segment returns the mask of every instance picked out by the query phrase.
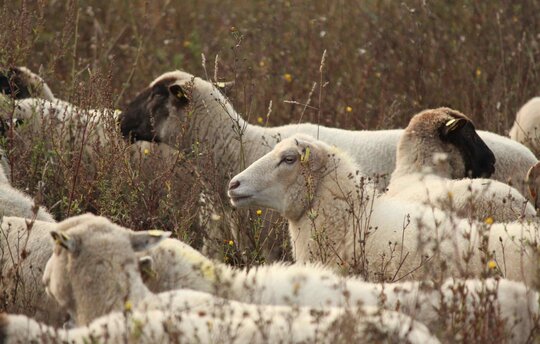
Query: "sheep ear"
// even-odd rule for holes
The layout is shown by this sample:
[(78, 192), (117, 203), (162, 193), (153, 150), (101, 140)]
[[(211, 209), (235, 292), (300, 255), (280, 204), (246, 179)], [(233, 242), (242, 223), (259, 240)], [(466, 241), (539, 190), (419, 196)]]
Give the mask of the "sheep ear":
[(145, 281), (151, 278), (155, 277), (155, 273), (153, 269), (153, 258), (150, 256), (142, 256), (144, 257), (140, 257), (138, 261), (139, 265), (139, 269), (143, 279)]
[(130, 232), (130, 240), (132, 247), (135, 252), (143, 251), (151, 248), (158, 244), (165, 239), (171, 236), (171, 232), (167, 232), (158, 230), (148, 230), (150, 231)]
[(176, 98), (180, 100), (188, 100), (188, 99), (185, 92), (181, 86), (177, 84), (173, 84), (169, 86), (169, 92)]
[(65, 233), (53, 230), (50, 233), (52, 237), (56, 244), (57, 244), (64, 248), (70, 252), (74, 252), (77, 248), (76, 241)]
[(459, 117), (458, 119), (448, 121), (444, 126), (440, 128), (440, 137), (443, 141), (454, 145), (459, 151), (464, 163), (465, 171), (463, 178), (481, 178), (479, 177), (489, 178), (495, 171), (495, 166), (496, 158), (492, 151), (480, 137), (476, 131), (471, 121)]
[(226, 93), (228, 92), (234, 87), (235, 83), (234, 81), (229, 81), (227, 82), (215, 82), (213, 83), (215, 87), (219, 89), (221, 92)]
[(467, 120), (463, 118), (455, 118), (446, 122), (444, 126), (441, 130), (441, 134), (444, 136), (448, 136), (449, 134), (458, 130), (465, 126), (467, 122)]

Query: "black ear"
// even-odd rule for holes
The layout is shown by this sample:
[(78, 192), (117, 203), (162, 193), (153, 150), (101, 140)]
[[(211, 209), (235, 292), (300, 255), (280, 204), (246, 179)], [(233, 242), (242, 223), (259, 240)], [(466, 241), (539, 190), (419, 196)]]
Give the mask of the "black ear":
[(449, 121), (439, 128), (440, 137), (442, 141), (450, 143), (457, 147), (463, 159), (467, 174), (462, 177), (479, 178), (483, 177), (488, 178), (494, 173), (495, 169), (494, 165), (496, 161), (494, 154), (481, 138), (480, 138), (475, 130), (474, 125), (469, 120), (462, 118), (457, 118)]
[(451, 134), (451, 133), (459, 130), (464, 126), (465, 126), (468, 121), (466, 119), (462, 118), (453, 118), (445, 123), (445, 125), (441, 128), (441, 132), (440, 130), (442, 136), (447, 136)]
[(172, 102), (177, 106), (184, 106), (188, 104), (189, 103), (189, 99), (186, 91), (180, 85), (176, 84), (173, 84), (168, 87), (170, 93), (172, 97)]

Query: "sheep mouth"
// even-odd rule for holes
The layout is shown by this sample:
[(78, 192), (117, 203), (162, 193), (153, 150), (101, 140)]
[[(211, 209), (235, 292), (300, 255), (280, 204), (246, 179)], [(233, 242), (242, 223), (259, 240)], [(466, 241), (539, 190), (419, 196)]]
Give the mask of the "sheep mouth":
[(250, 195), (239, 195), (237, 196), (233, 195), (229, 195), (230, 200), (233, 206), (237, 206), (242, 203), (244, 203), (249, 199), (253, 197)]

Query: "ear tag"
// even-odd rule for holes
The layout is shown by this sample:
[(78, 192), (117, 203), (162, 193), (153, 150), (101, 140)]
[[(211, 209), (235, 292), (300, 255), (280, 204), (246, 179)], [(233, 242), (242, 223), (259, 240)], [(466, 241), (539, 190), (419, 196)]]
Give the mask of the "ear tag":
[(447, 126), (447, 127), (452, 125), (458, 120), (454, 118), (455, 119), (452, 119), (446, 122), (445, 126)]
[(224, 88), (226, 85), (226, 83), (222, 82), (215, 82), (214, 85), (219, 88)]
[(147, 233), (151, 236), (155, 237), (159, 237), (163, 236), (163, 234), (164, 232), (160, 230), (148, 230)]
[(309, 160), (310, 152), (310, 148), (308, 147), (306, 147), (304, 154), (301, 155), (301, 162), (307, 162)]
[(63, 233), (58, 234), (53, 232), (53, 236), (55, 244), (57, 244), (67, 249), (67, 247), (66, 242), (70, 239), (69, 236)]

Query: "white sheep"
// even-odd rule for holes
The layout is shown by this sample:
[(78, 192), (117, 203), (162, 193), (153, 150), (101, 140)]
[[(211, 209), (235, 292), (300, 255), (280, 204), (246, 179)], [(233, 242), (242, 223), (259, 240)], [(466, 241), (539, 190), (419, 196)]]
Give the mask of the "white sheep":
[[(136, 253), (149, 249), (168, 237), (170, 233), (158, 231), (133, 232), (112, 223), (104, 218), (88, 214), (68, 219), (58, 224), (51, 234), (56, 244), (53, 254), (47, 264), (43, 279), (48, 293), (64, 309), (68, 311), (79, 326), (95, 327), (93, 320), (112, 312), (138, 312), (161, 311), (157, 316), (157, 323), (150, 324), (153, 330), (159, 328), (165, 316), (175, 314), (173, 329), (194, 328), (202, 332), (203, 338), (215, 339), (217, 329), (204, 330), (203, 325), (209, 321), (220, 329), (222, 338), (228, 339), (227, 335), (239, 335), (238, 343), (250, 338), (256, 342), (267, 341), (272, 343), (284, 340), (295, 342), (330, 342), (339, 338), (341, 331), (351, 330), (354, 338), (358, 335), (369, 337), (371, 327), (377, 334), (394, 335), (401, 340), (437, 342), (425, 327), (404, 315), (368, 307), (314, 309), (305, 307), (270, 306), (247, 304), (215, 297), (210, 294), (187, 290), (179, 290), (158, 294), (151, 293), (142, 282)], [(194, 329), (186, 333), (187, 341), (195, 340)], [(23, 330), (15, 328), (10, 331), (8, 325), (8, 334), (18, 335)], [(147, 334), (143, 329), (146, 322), (142, 322), (140, 330)], [(165, 327), (164, 332), (171, 333)]]
[(52, 246), (50, 242), (50, 230), (54, 228), (55, 223), (39, 221), (32, 221), (21, 218), (4, 216), (0, 228), (0, 293), (2, 301), (2, 308), (6, 311), (25, 314), (34, 318), (52, 325), (61, 325), (65, 320), (65, 313), (61, 311), (57, 305), (46, 297), (45, 288), (41, 282), (46, 263), (52, 252)]
[[(538, 293), (527, 289), (523, 283), (503, 279), (471, 280), (454, 280), (450, 279), (439, 285), (429, 282), (369, 283), (359, 279), (341, 277), (320, 266), (314, 265), (291, 265), (277, 264), (265, 265), (250, 269), (238, 269), (221, 263), (213, 262), (183, 242), (168, 238), (150, 250), (151, 260), (141, 258), (141, 270), (146, 284), (152, 292), (160, 292), (183, 288), (211, 293), (221, 297), (242, 302), (273, 305), (306, 306), (320, 308), (331, 306), (338, 307), (352, 306), (360, 304), (366, 306), (382, 306), (389, 310), (398, 310), (423, 323), (434, 333), (453, 326), (447, 321), (457, 321), (452, 312), (458, 308), (463, 322), (483, 322), (482, 315), (492, 319), (497, 325), (489, 331), (494, 332), (501, 326), (499, 320), (503, 320), (505, 337), (515, 343), (524, 343), (533, 333), (536, 324), (535, 320), (538, 315)], [(494, 311), (483, 315), (475, 312), (480, 307), (492, 307)]]
[(447, 108), (424, 110), (412, 118), (398, 144), (396, 168), (392, 174), (386, 195), (402, 199), (432, 204), (447, 211), (455, 211), (459, 217), (469, 217), (483, 220), (490, 218), (498, 222), (514, 221), (523, 216), (533, 218), (536, 214), (535, 208), (516, 189), (499, 181), (482, 178), (472, 179), (468, 178), (452, 180), (452, 171), (461, 169), (474, 170), (488, 170), (494, 163), (493, 154), (477, 134), (471, 121), (461, 113)]
[(239, 207), (252, 206), (267, 207), (276, 210), (289, 220), (289, 234), (293, 249), (293, 258), (299, 262), (320, 262), (335, 269), (352, 269), (362, 273), (369, 279), (392, 280), (414, 276), (424, 268), (433, 268), (445, 275), (476, 274), (486, 270), (487, 260), (491, 258), (504, 275), (511, 279), (532, 281), (535, 259), (526, 249), (528, 244), (537, 242), (537, 227), (533, 224), (518, 223), (486, 225), (456, 218), (436, 209), (432, 209), (413, 202), (407, 202), (385, 196), (378, 196), (376, 191), (358, 172), (358, 168), (346, 154), (306, 135), (298, 135), (281, 141), (274, 149), (231, 180), (228, 193), (233, 205)]
[(4, 74), (0, 74), (0, 92), (10, 96), (14, 99), (19, 99), (35, 97), (53, 101), (55, 98), (49, 87), (42, 78), (25, 67), (18, 67), (11, 68)]
[(540, 97), (534, 97), (524, 104), (517, 113), (514, 123), (509, 133), (510, 138), (526, 146), (534, 153), (538, 156), (540, 153)]
[(261, 306), (237, 303), (219, 299), (209, 295), (188, 290), (184, 290), (181, 298), (176, 299), (185, 301), (186, 307), (172, 311), (164, 310), (114, 312), (99, 318), (88, 325), (68, 330), (49, 327), (24, 316), (0, 314), (0, 338), (3, 344), (11, 344), (45, 342), (49, 343), (66, 342), (80, 344), (92, 342), (153, 344), (158, 343), (276, 343), (338, 343), (349, 341), (360, 343), (384, 342), (389, 343), (421, 343), (434, 344), (439, 342), (423, 325), (410, 319), (397, 312), (384, 312), (378, 315), (374, 309), (363, 308), (367, 313), (356, 314), (352, 311), (332, 308), (317, 312), (307, 308), (294, 308), (279, 306)]
[[(340, 148), (353, 158), (362, 173), (376, 179), (380, 191), (386, 188), (390, 174), (395, 168), (397, 144), (404, 130), (354, 131), (330, 128), (309, 123), (294, 124), (277, 127), (265, 127), (248, 124), (234, 109), (230, 103), (212, 83), (185, 72), (172, 71), (158, 77), (129, 104), (122, 114), (121, 127), (123, 135), (135, 140), (156, 140), (186, 150), (203, 143), (210, 150), (217, 173), (224, 179), (229, 179), (272, 149), (277, 142), (298, 133), (308, 134)], [(479, 134), (496, 156), (495, 171), (491, 178), (504, 182), (511, 182), (519, 190), (523, 190), (523, 180), (529, 168), (538, 161), (527, 148), (516, 142), (496, 134), (480, 131)], [(201, 213), (207, 217), (203, 219), (209, 239), (205, 243), (204, 252), (216, 258), (221, 251), (221, 244), (233, 238), (238, 242), (244, 229), (237, 226), (235, 219), (236, 214), (206, 193), (206, 204)], [(275, 235), (267, 241), (279, 248), (277, 234), (282, 232), (281, 228), (268, 229), (269, 225), (266, 219), (273, 217), (271, 213), (265, 216), (265, 234)], [(452, 174), (451, 178), (462, 178), (469, 175), (467, 171), (456, 169)], [(271, 260), (282, 253), (274, 250), (266, 250), (265, 255)]]

